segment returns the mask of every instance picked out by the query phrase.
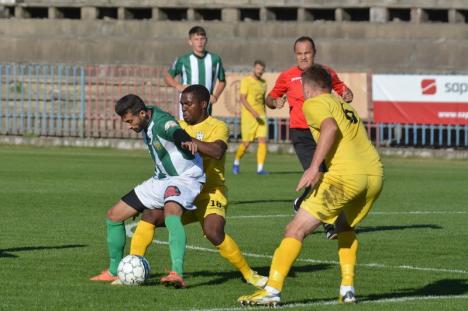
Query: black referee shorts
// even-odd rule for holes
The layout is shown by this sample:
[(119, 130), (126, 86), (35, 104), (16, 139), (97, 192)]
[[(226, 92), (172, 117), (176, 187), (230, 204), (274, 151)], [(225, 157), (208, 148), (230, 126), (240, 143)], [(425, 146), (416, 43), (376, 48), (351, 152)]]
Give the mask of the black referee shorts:
[[(303, 168), (305, 170), (310, 167), (311, 162), (316, 148), (316, 143), (309, 129), (289, 128), (290, 136), (294, 149)], [(323, 172), (327, 171), (325, 163), (322, 163), (320, 167), (320, 171)]]

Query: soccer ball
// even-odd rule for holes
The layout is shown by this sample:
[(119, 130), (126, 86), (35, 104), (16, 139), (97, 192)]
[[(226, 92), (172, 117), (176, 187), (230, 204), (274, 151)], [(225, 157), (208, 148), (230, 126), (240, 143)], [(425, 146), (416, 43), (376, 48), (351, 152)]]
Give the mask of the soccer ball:
[(144, 257), (136, 255), (128, 255), (121, 260), (118, 266), (118, 276), (123, 285), (139, 285), (144, 283), (149, 276), (150, 272), (150, 266), (148, 262)]

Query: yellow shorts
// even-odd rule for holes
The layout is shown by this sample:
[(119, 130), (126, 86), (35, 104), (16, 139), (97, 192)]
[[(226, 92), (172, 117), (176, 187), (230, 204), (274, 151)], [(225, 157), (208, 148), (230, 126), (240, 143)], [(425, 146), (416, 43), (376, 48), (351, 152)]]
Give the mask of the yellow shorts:
[(266, 117), (262, 117), (262, 123), (252, 117), (243, 117), (241, 120), (241, 133), (242, 141), (253, 141), (257, 138), (267, 138), (267, 122)]
[(192, 211), (185, 212), (182, 216), (182, 221), (183, 225), (188, 224), (199, 221), (198, 222), (202, 223), (205, 217), (211, 214), (216, 214), (222, 216), (224, 219), (225, 217), (228, 201), (224, 191), (218, 188), (219, 189), (204, 190), (195, 198), (194, 204), (197, 208), (196, 210)]
[(346, 175), (342, 176), (332, 175), (329, 173), (325, 173), (321, 181), (302, 203), (301, 207), (314, 217), (322, 222), (333, 224), (342, 211), (344, 212), (348, 223), (351, 227), (355, 227), (368, 213), (377, 199), (382, 189), (383, 183), (383, 176), (359, 175)]

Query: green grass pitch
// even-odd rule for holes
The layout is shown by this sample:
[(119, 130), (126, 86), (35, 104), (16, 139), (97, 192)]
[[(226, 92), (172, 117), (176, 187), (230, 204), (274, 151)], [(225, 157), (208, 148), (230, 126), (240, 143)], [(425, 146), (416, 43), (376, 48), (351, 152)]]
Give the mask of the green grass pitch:
[[(43, 148), (0, 146), (0, 310), (241, 310), (236, 301), (239, 295), (251, 293), (254, 289), (242, 281), (239, 273), (220, 257), (202, 234), (198, 224), (187, 226), (188, 246), (185, 266), (188, 289), (178, 290), (162, 287), (157, 281), (170, 267), (167, 244), (153, 244), (146, 256), (152, 265), (152, 275), (148, 285), (139, 287), (112, 287), (108, 284), (90, 282), (88, 278), (100, 272), (107, 264), (105, 229), (105, 212), (124, 194), (152, 174), (152, 163), (146, 151), (128, 151), (104, 149)], [(287, 310), (453, 310), (468, 310), (468, 161), (460, 161), (384, 158), (385, 170), (384, 190), (374, 209), (358, 228), (360, 245), (355, 287), (361, 303), (354, 306), (341, 306), (336, 304), (339, 282), (336, 241), (327, 241), (321, 231), (306, 239), (302, 253), (290, 273), (281, 297)], [(230, 203), (226, 231), (237, 241), (252, 267), (263, 274), (267, 274), (273, 252), (292, 213), (291, 204), (296, 195), (294, 189), (301, 174), (297, 159), (292, 155), (268, 155), (266, 168), (272, 174), (258, 177), (255, 173), (255, 153), (249, 153), (242, 162), (240, 175), (234, 176), (227, 170)], [(159, 241), (167, 241), (166, 229), (158, 229), (155, 238)], [(230, 154), (226, 165), (229, 170), (232, 159)]]

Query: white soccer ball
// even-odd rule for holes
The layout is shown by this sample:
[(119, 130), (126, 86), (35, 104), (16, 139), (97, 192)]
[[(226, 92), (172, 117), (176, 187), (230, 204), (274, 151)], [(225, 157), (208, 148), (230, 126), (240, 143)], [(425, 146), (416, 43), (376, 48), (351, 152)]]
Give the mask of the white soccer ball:
[(118, 267), (118, 276), (121, 281), (124, 285), (138, 285), (143, 284), (148, 277), (150, 273), (150, 266), (148, 262), (144, 257), (136, 255), (128, 255), (121, 260)]

